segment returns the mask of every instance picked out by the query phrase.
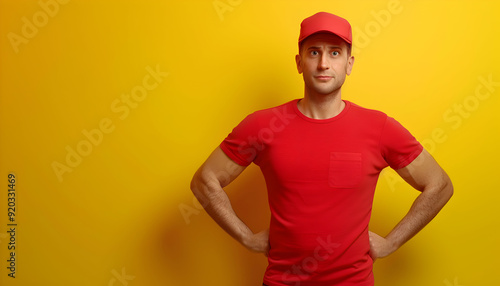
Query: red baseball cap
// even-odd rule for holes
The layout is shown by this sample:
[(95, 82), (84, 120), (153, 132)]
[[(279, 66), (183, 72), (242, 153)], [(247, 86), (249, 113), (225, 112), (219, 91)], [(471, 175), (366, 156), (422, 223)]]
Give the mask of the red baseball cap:
[(350, 23), (345, 19), (333, 14), (325, 12), (319, 12), (303, 20), (301, 24), (301, 28), (298, 42), (300, 47), (301, 42), (309, 36), (316, 33), (321, 32), (329, 32), (334, 34), (340, 37), (350, 45), (352, 44), (352, 31)]

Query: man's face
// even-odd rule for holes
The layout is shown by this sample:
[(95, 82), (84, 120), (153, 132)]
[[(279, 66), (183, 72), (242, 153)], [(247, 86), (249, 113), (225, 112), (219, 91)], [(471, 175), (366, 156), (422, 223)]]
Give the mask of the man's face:
[(305, 84), (306, 92), (310, 94), (313, 93), (323, 95), (331, 94), (339, 91), (345, 80), (346, 75), (350, 75), (355, 57), (350, 56), (347, 43), (339, 37), (330, 33), (318, 33), (310, 36), (303, 41), (301, 49), (296, 57), (296, 63), (299, 74), (303, 74)]

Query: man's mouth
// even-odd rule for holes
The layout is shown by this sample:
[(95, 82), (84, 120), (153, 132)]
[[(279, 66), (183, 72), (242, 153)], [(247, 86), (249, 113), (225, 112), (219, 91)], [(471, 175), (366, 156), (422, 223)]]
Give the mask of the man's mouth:
[(333, 76), (320, 75), (319, 76), (315, 76), (315, 78), (322, 81), (326, 81), (331, 79), (332, 77)]

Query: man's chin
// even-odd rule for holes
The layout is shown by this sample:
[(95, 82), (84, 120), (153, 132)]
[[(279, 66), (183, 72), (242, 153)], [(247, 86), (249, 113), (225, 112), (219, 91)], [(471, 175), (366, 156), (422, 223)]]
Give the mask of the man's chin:
[(331, 85), (323, 85), (319, 84), (321, 85), (313, 85), (309, 86), (310, 94), (316, 94), (319, 96), (325, 96), (334, 95), (340, 92), (340, 87)]
[(315, 89), (315, 93), (322, 96), (327, 96), (334, 95), (338, 93), (339, 89), (331, 88), (318, 88), (320, 89)]

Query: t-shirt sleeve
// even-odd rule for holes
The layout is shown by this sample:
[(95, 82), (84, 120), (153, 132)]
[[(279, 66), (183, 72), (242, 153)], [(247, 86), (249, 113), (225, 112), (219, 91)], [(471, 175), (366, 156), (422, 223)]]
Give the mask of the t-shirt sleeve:
[(391, 117), (387, 117), (382, 133), (381, 140), (382, 155), (390, 167), (394, 169), (398, 169), (406, 167), (409, 164), (423, 151), (423, 147), (408, 130), (404, 128), (401, 124)]
[(258, 123), (255, 114), (250, 114), (236, 126), (228, 136), (224, 139), (220, 145), (221, 148), (225, 154), (238, 164), (242, 166), (248, 166), (254, 161), (258, 154), (258, 151), (263, 149), (258, 139)]

